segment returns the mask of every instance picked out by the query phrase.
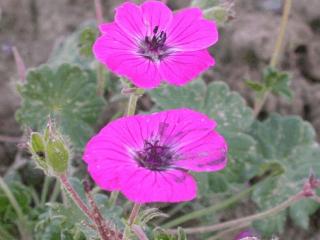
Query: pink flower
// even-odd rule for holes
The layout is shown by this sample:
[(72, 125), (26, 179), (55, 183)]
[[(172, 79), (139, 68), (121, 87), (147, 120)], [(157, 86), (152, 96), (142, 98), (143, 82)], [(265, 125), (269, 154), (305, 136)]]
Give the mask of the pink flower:
[(164, 3), (157, 1), (147, 1), (140, 6), (130, 2), (127, 2), (116, 8), (115, 21), (111, 23), (102, 24), (99, 26), (102, 34), (96, 41), (93, 47), (93, 51), (97, 59), (108, 67), (112, 71), (129, 79), (137, 86), (143, 88), (153, 88), (159, 85), (161, 81), (165, 81), (175, 85), (183, 85), (214, 64), (214, 60), (210, 55), (207, 48), (217, 42), (218, 38), (217, 28), (214, 22), (203, 19), (202, 12), (199, 8), (189, 8), (173, 13)]
[(252, 229), (248, 229), (248, 230), (243, 231), (238, 234), (235, 238), (235, 240), (257, 240), (261, 239), (259, 238), (257, 233)]
[(223, 137), (214, 130), (216, 123), (204, 114), (187, 109), (177, 109), (146, 115), (139, 115), (121, 118), (110, 123), (106, 126), (95, 136), (90, 140), (85, 149), (83, 158), (88, 165), (88, 171), (96, 183), (103, 189), (111, 191), (115, 190), (120, 191), (130, 200), (138, 203), (155, 202), (176, 202), (192, 200), (196, 195), (196, 183), (193, 177), (189, 174), (189, 170), (198, 172), (207, 171), (217, 171), (223, 169), (227, 162), (227, 144)]

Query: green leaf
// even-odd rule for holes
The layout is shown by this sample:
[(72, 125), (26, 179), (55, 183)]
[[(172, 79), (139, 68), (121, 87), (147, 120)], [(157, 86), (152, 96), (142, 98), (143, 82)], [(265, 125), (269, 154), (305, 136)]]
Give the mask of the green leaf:
[(95, 24), (92, 20), (91, 22), (86, 22), (80, 25), (75, 32), (70, 35), (57, 43), (54, 48), (49, 58), (48, 63), (51, 67), (57, 67), (62, 64), (67, 63), (81, 66), (83, 68), (88, 69), (92, 68), (94, 62), (94, 58), (89, 58), (89, 48), (92, 43), (93, 34), (95, 31), (97, 32)]
[[(315, 139), (315, 132), (311, 125), (298, 117), (283, 117), (279, 115), (273, 114), (265, 122), (256, 122), (251, 129), (251, 134), (257, 141), (258, 158), (260, 162), (260, 171), (262, 172), (268, 169), (275, 173), (266, 180), (257, 186), (253, 193), (252, 197), (261, 209), (267, 209), (276, 206), (301, 190), (304, 183), (308, 178), (310, 170), (316, 172), (320, 172), (320, 148)], [(305, 201), (302, 203), (296, 204), (290, 207), (290, 216), (296, 224), (304, 228), (308, 228), (308, 216), (312, 214), (318, 207), (310, 201)], [(275, 228), (275, 224), (266, 224), (271, 227), (265, 230), (266, 235), (270, 232), (279, 232), (283, 228)], [(284, 225), (285, 218), (281, 218)]]
[(268, 67), (264, 70), (263, 75), (263, 79), (265, 87), (270, 90), (275, 94), (286, 97), (289, 100), (291, 100), (293, 96), (293, 92), (290, 88), (291, 80), (288, 73), (284, 72), (281, 72), (273, 68)]
[(218, 130), (224, 133), (233, 132), (235, 133), (244, 131), (250, 127), (253, 121), (253, 116), (252, 111), (246, 104), (243, 98), (238, 93), (230, 91), (229, 87), (224, 82), (214, 82), (206, 85), (203, 80), (198, 79), (185, 86), (181, 87), (167, 86), (150, 91), (149, 93), (156, 106), (161, 109), (184, 108), (190, 108), (204, 113), (218, 122)]
[(264, 91), (264, 85), (260, 83), (250, 80), (246, 80), (245, 82), (247, 86), (253, 90), (258, 93), (260, 93)]
[(81, 32), (80, 39), (80, 54), (86, 57), (92, 57), (93, 55), (92, 51), (92, 47), (97, 36), (98, 36), (98, 32), (96, 28), (91, 27), (87, 27)]
[[(250, 127), (253, 122), (254, 117), (250, 108), (246, 106), (244, 99), (237, 93), (230, 91), (229, 87), (224, 82), (214, 82), (207, 85), (200, 79), (194, 81), (187, 85), (182, 87), (166, 86), (148, 92), (155, 103), (155, 109), (159, 110), (181, 108), (190, 108), (205, 113), (211, 118), (216, 120), (218, 124), (217, 130), (226, 138), (229, 146), (229, 166), (222, 171), (218, 173), (221, 182), (230, 183), (234, 181), (238, 181), (243, 182), (247, 176), (242, 169), (245, 170), (248, 158), (252, 158), (255, 152), (255, 140), (250, 136), (245, 133)], [(198, 175), (199, 179), (204, 184), (200, 184), (200, 195), (211, 193), (207, 189), (216, 190), (227, 190), (226, 186), (219, 188), (207, 186), (214, 180), (217, 173), (203, 173)]]
[(202, 9), (211, 7), (216, 6), (219, 4), (219, 0), (194, 0), (191, 2), (191, 6), (202, 8)]
[(46, 65), (28, 72), (26, 84), (18, 85), (18, 90), (22, 98), (22, 106), (17, 112), (16, 117), (18, 122), (28, 126), (35, 130), (39, 130), (45, 127), (49, 115), (56, 123), (60, 126), (63, 134), (69, 136), (75, 147), (82, 148), (86, 142), (93, 133), (92, 125), (96, 123), (97, 118), (104, 104), (104, 100), (96, 95), (96, 85), (94, 81), (90, 81), (87, 73), (77, 67), (66, 64), (62, 64), (57, 70), (53, 70)]

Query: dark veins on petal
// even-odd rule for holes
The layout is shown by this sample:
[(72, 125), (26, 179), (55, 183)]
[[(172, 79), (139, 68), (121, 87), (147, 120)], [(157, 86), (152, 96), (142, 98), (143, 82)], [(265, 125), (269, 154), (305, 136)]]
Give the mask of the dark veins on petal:
[(159, 32), (159, 28), (157, 25), (153, 30), (153, 35), (151, 36), (145, 36), (145, 38), (141, 41), (140, 46), (138, 52), (143, 57), (152, 61), (160, 61), (164, 58), (169, 55), (169, 47), (165, 44), (167, 39), (167, 34), (163, 31)]

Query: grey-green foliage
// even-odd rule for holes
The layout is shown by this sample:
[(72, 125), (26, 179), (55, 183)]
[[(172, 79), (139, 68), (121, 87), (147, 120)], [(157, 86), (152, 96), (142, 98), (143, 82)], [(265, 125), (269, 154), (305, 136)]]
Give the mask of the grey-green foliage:
[(191, 6), (193, 6), (198, 7), (203, 9), (216, 6), (221, 2), (218, 0), (194, 0), (191, 2)]
[(263, 72), (262, 78), (262, 82), (258, 82), (250, 80), (245, 81), (248, 87), (249, 87), (254, 91), (255, 91), (258, 97), (262, 97), (262, 95), (269, 91), (273, 93), (284, 97), (289, 100), (292, 100), (293, 96), (293, 93), (290, 87), (291, 83), (291, 79), (288, 73), (286, 72), (282, 72), (270, 67), (267, 67)]
[(198, 79), (182, 87), (175, 87), (166, 85), (157, 89), (150, 91), (150, 95), (158, 108), (162, 109), (183, 108), (183, 107), (197, 110), (206, 114), (211, 118), (215, 119), (218, 123), (218, 130), (224, 133), (238, 132), (242, 132), (246, 130), (251, 126), (253, 119), (252, 111), (246, 104), (243, 98), (238, 93), (231, 91), (225, 83), (221, 82), (214, 82), (206, 85), (203, 80)]
[[(202, 174), (198, 176), (198, 180), (204, 183), (200, 185), (200, 193), (207, 193), (209, 189), (216, 191), (223, 191), (227, 190), (229, 184), (236, 181), (243, 181), (246, 177), (246, 170), (247, 158), (254, 158), (255, 148), (255, 140), (250, 136), (245, 133), (250, 127), (253, 122), (253, 116), (252, 111), (246, 104), (244, 100), (238, 93), (232, 92), (226, 84), (222, 82), (214, 82), (206, 85), (203, 80), (198, 79), (183, 87), (166, 86), (150, 91), (150, 95), (155, 104), (155, 108), (161, 110), (179, 108), (190, 108), (205, 113), (211, 118), (216, 120), (218, 124), (218, 131), (226, 137), (229, 147), (229, 166), (222, 171), (212, 174)], [(206, 184), (209, 180), (210, 184)]]
[(29, 71), (27, 77), (26, 83), (16, 86), (22, 98), (22, 103), (21, 108), (17, 110), (16, 117), (18, 122), (35, 130), (40, 130), (45, 126), (49, 116), (54, 119), (61, 128), (62, 132), (70, 138), (75, 147), (83, 147), (86, 142), (93, 133), (92, 125), (96, 124), (97, 117), (98, 117), (104, 104), (104, 100), (96, 95), (96, 86), (95, 82), (91, 80), (86, 72), (77, 67), (66, 64), (62, 64), (59, 68), (54, 70), (45, 65), (36, 69)]
[(78, 27), (75, 32), (74, 32), (67, 37), (57, 43), (52, 51), (48, 61), (48, 64), (53, 67), (57, 67), (63, 63), (67, 63), (77, 65), (83, 68), (90, 69), (94, 63), (94, 58), (90, 57), (89, 46), (92, 45), (93, 35), (98, 32), (94, 23), (95, 22), (86, 22)]
[[(95, 229), (92, 228), (93, 223), (79, 208), (70, 197), (67, 192), (65, 192), (66, 200), (65, 204), (56, 202), (54, 203), (47, 203), (46, 211), (38, 217), (39, 219), (35, 226), (37, 239), (43, 239), (40, 237), (46, 235), (47, 239), (61, 239), (54, 237), (59, 235), (65, 237), (71, 235), (71, 237), (65, 239), (82, 240), (86, 239), (91, 240), (98, 240), (99, 237)], [(112, 227), (116, 227), (117, 230), (122, 231), (123, 225), (120, 217), (122, 213), (122, 208), (116, 206), (111, 208), (108, 204), (108, 198), (105, 194), (99, 193), (91, 193), (101, 213), (106, 221), (113, 224)], [(70, 183), (78, 194), (84, 203), (88, 204), (82, 184), (78, 178), (69, 178)]]
[(233, 4), (232, 2), (228, 3), (229, 2), (221, 2), (218, 0), (194, 0), (190, 3), (192, 7), (198, 7), (202, 9), (203, 11), (204, 17), (210, 20), (214, 20), (218, 25), (223, 26), (229, 19), (234, 17)]
[[(320, 171), (320, 149), (315, 140), (315, 132), (311, 125), (298, 117), (283, 117), (279, 115), (273, 114), (264, 122), (256, 122), (252, 125), (251, 132), (252, 136), (257, 140), (257, 151), (260, 165), (255, 165), (263, 167), (270, 165), (276, 165), (280, 169), (279, 175), (270, 177), (259, 185), (254, 191), (252, 197), (261, 209), (267, 209), (277, 205), (284, 201), (289, 197), (299, 192), (309, 175), (311, 170), (319, 175)], [(309, 215), (315, 212), (318, 207), (312, 200), (306, 199), (290, 207), (289, 212), (290, 216), (296, 224), (303, 228), (307, 229), (309, 224)], [(266, 235), (282, 231), (286, 220), (286, 211), (262, 222), (255, 223)]]

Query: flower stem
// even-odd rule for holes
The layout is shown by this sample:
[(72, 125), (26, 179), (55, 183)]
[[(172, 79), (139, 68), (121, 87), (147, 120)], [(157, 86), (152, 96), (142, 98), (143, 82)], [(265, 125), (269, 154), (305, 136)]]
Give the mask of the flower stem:
[(109, 206), (111, 207), (115, 205), (116, 203), (117, 198), (118, 198), (119, 193), (118, 191), (114, 191), (112, 192), (111, 192), (109, 200)]
[(50, 202), (55, 202), (59, 195), (61, 189), (60, 182), (56, 180), (53, 191), (52, 192), (50, 199)]
[(116, 239), (120, 239), (121, 234), (114, 230), (110, 227), (108, 226), (99, 209), (90, 191), (90, 189), (88, 181), (84, 181), (83, 184), (85, 191), (86, 196), (88, 200), (88, 202), (92, 210), (92, 216), (98, 232), (102, 240)]
[(63, 174), (59, 176), (59, 179), (62, 185), (70, 195), (70, 196), (77, 205), (82, 212), (89, 218), (92, 219), (92, 215), (89, 209), (78, 194), (74, 189), (67, 178), (68, 177), (64, 174)]
[(135, 114), (137, 102), (138, 101), (139, 95), (138, 95), (134, 93), (132, 93), (129, 98), (128, 106), (127, 111), (127, 116), (130, 116)]
[[(278, 63), (285, 36), (285, 34), (287, 26), (291, 8), (292, 4), (292, 0), (285, 0), (282, 17), (280, 25), (279, 34), (278, 34), (274, 49), (272, 55), (270, 62), (270, 67), (275, 68)], [(257, 98), (255, 101), (254, 106), (254, 115), (257, 116), (260, 112), (262, 108), (270, 93), (269, 89), (268, 91), (265, 92), (261, 98)]]
[(96, 19), (97, 25), (99, 25), (103, 23), (104, 22), (103, 15), (101, 0), (95, 0), (94, 3), (95, 3), (95, 7)]
[(1, 176), (0, 177), (0, 187), (8, 199), (13, 208), (17, 215), (18, 221), (18, 228), (20, 233), (21, 239), (22, 240), (31, 240), (31, 234), (29, 231), (27, 227), (27, 222), (24, 215), (22, 210), (19, 205), (15, 197), (10, 189)]
[[(142, 91), (141, 89), (136, 89), (136, 91), (133, 91), (130, 95), (128, 103), (127, 112), (126, 116), (130, 116), (135, 114), (137, 103), (138, 100), (141, 95)], [(109, 203), (110, 206), (114, 206), (118, 197), (119, 193), (118, 191), (113, 191), (110, 196)]]
[(137, 216), (138, 216), (140, 209), (141, 205), (136, 203), (134, 203), (134, 205), (130, 214), (129, 219), (128, 217), (128, 222), (125, 228), (123, 233), (123, 237), (122, 240), (126, 240), (127, 238), (128, 233), (131, 229), (131, 228), (135, 221)]
[(218, 204), (196, 211), (190, 213), (177, 218), (172, 220), (168, 222), (161, 227), (166, 228), (171, 228), (179, 225), (193, 219), (199, 218), (226, 208), (227, 207), (233, 204), (241, 199), (247, 195), (255, 188), (257, 184), (248, 188), (234, 196)]
[(206, 240), (214, 240), (225, 239), (225, 235), (231, 233), (233, 233), (235, 231), (246, 228), (251, 225), (250, 224), (250, 223), (245, 222), (245, 223), (229, 228), (228, 228), (225, 230), (217, 234), (212, 237), (211, 237)]
[(45, 175), (44, 183), (43, 186), (42, 190), (41, 195), (40, 205), (43, 207), (44, 207), (48, 193), (50, 182), (51, 178), (49, 176)]
[[(260, 213), (245, 217), (221, 223), (209, 226), (190, 228), (186, 228), (184, 229), (185, 233), (190, 234), (194, 234), (212, 232), (219, 230), (224, 229), (231, 227), (242, 225), (246, 223), (250, 225), (253, 221), (266, 218), (284, 210), (289, 207), (293, 204), (299, 201), (305, 197), (302, 192), (299, 192), (299, 193), (289, 198), (284, 202), (272, 208)], [(170, 232), (174, 233), (177, 231), (175, 230), (169, 230)]]
[(97, 68), (97, 95), (103, 97), (105, 88), (105, 83), (104, 72), (104, 68), (102, 64), (98, 63)]
[(22, 137), (16, 137), (12, 136), (0, 135), (0, 142), (11, 143), (19, 143), (23, 142), (23, 141)]

